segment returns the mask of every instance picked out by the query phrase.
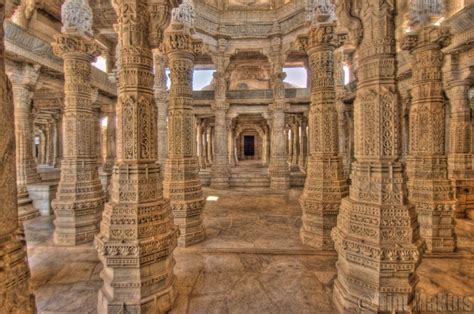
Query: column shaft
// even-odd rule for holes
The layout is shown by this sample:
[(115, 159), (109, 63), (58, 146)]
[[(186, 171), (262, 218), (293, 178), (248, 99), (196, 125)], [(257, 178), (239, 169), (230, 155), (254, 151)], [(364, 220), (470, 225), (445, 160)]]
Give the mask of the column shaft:
[(455, 188), (456, 208), (456, 215), (462, 218), (467, 215), (471, 218), (474, 211), (474, 152), (472, 147), (471, 112), (468, 96), (469, 85), (462, 81), (460, 82), (452, 82), (446, 93), (449, 99), (451, 108), (450, 117), (449, 142), (448, 165), (448, 175)]
[(0, 138), (0, 180), (0, 197), (2, 204), (0, 210), (0, 313), (36, 313), (34, 298), (29, 289), (29, 281), (30, 275), (26, 253), (26, 245), (23, 238), (18, 232), (19, 224), (18, 220), (17, 199), (16, 168), (15, 135), (14, 105), (12, 101), (12, 96), (11, 86), (5, 73), (5, 53), (3, 24), (5, 16), (5, 1), (0, 4), (0, 127), (2, 134)]
[(412, 69), (413, 73), (411, 94), (412, 98), (409, 123), (410, 130), (409, 153), (407, 160), (408, 189), (410, 202), (416, 205), (420, 227), (420, 233), (427, 246), (427, 252), (451, 252), (455, 250), (456, 244), (453, 195), (447, 171), (447, 163), (445, 129), (446, 111), (442, 88), (442, 76), (443, 54), (441, 50), (445, 37), (448, 36), (446, 28), (426, 26), (421, 29), (418, 34), (410, 34), (405, 39), (411, 41), (403, 48), (410, 49), (414, 59)]
[(12, 84), (15, 125), (16, 161), (18, 213), (21, 222), (39, 216), (39, 211), (34, 208), (32, 201), (29, 197), (28, 189), (28, 184), (36, 183), (42, 181), (36, 169), (36, 164), (33, 153), (33, 142), (34, 138), (32, 110), (32, 103), (33, 89), (39, 77), (39, 71), (30, 65), (26, 64), (20, 65), (8, 64), (7, 69), (8, 75)]
[[(402, 312), (410, 308), (417, 281), (416, 269), (420, 262), (420, 249), (422, 245), (419, 234), (414, 208), (406, 203), (406, 187), (401, 158), (400, 127), (400, 105), (395, 78), (396, 72), (395, 1), (362, 1), (358, 11), (363, 35), (356, 52), (358, 59), (358, 81), (354, 108), (355, 150), (355, 160), (352, 166), (350, 195), (342, 200), (337, 219), (337, 226), (330, 232), (338, 254), (337, 269), (337, 277), (334, 284), (333, 298), (337, 309), (341, 312), (361, 311), (368, 312)], [(315, 136), (311, 132), (311, 140)]]
[(157, 109), (152, 88), (154, 79), (152, 73), (153, 57), (150, 42), (156, 47), (160, 44), (160, 33), (168, 20), (169, 8), (167, 3), (141, 0), (126, 0), (113, 2), (118, 18), (116, 26), (120, 50), (118, 74), (118, 99), (116, 107), (117, 122), (116, 127), (116, 158), (112, 176), (110, 201), (106, 203), (101, 224), (100, 233), (96, 237), (96, 248), (104, 268), (101, 274), (104, 283), (99, 291), (98, 304), (98, 313), (166, 313), (172, 309), (176, 295), (173, 252), (177, 242), (178, 230), (173, 224), (169, 201), (163, 198), (160, 170), (157, 160)]
[(174, 217), (174, 222), (180, 227), (180, 237), (178, 241), (178, 246), (188, 246), (204, 240), (205, 236), (202, 213), (205, 205), (199, 174), (199, 164), (194, 148), (195, 137), (194, 126), (194, 118), (192, 104), (192, 84), (194, 61), (194, 43), (187, 27), (180, 23), (172, 24), (165, 34), (165, 44), (170, 70), (171, 86), (169, 94), (170, 100), (168, 114), (168, 158), (166, 162), (164, 185), (164, 195), (170, 199)]
[(333, 250), (334, 246), (330, 233), (332, 228), (336, 226), (336, 221), (341, 199), (348, 195), (348, 185), (343, 173), (342, 159), (339, 153), (338, 138), (339, 140), (338, 121), (335, 99), (334, 62), (333, 64), (335, 35), (333, 23), (322, 26), (317, 26), (312, 28), (309, 35), (311, 45), (308, 50), (311, 81), (311, 104), (309, 114), (309, 130), (311, 134), (311, 149), (308, 161), (307, 172), (304, 191), (300, 201), (303, 210), (302, 225), (300, 235), (304, 244), (323, 250)]
[(51, 203), (56, 215), (55, 221), (54, 242), (58, 245), (77, 245), (82, 243), (91, 242), (98, 231), (102, 211), (105, 200), (98, 174), (96, 150), (95, 143), (97, 119), (92, 109), (91, 98), (91, 63), (99, 52), (98, 47), (93, 41), (72, 35), (58, 35), (53, 46), (55, 53), (64, 59), (65, 87), (63, 150), (64, 157), (61, 164), (61, 176), (55, 200)]

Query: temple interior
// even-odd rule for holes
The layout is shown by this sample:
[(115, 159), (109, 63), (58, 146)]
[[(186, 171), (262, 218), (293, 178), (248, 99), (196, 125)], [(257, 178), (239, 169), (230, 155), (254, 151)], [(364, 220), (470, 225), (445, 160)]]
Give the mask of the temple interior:
[(176, 313), (473, 313), (474, 305), (474, 0), (0, 0), (0, 269), (0, 313), (108, 313), (113, 314)]

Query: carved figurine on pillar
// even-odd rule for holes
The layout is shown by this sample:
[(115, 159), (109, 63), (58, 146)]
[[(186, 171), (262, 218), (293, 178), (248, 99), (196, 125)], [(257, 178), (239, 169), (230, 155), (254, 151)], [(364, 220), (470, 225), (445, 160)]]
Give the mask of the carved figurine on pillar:
[(177, 245), (185, 247), (203, 241), (205, 237), (202, 214), (205, 204), (199, 173), (199, 165), (194, 146), (195, 139), (194, 120), (192, 105), (192, 78), (195, 55), (201, 47), (202, 43), (194, 40), (191, 36), (192, 29), (192, 19), (187, 15), (193, 12), (191, 3), (184, 2), (180, 7), (174, 10), (171, 24), (165, 33), (165, 48), (169, 64), (171, 84), (169, 95), (168, 130), (168, 157), (165, 168), (164, 191), (165, 197), (170, 199), (175, 222), (180, 228), (180, 237)]
[(26, 244), (22, 235), (18, 232), (19, 226), (17, 204), (16, 163), (15, 140), (15, 123), (13, 98), (11, 86), (6, 75), (4, 62), (5, 58), (4, 31), (3, 26), (4, 18), (12, 13), (5, 10), (12, 4), (2, 0), (0, 3), (0, 127), (2, 134), (0, 138), (0, 180), (0, 192), (2, 196), (0, 212), (0, 313), (20, 313), (31, 314), (36, 312), (34, 296), (30, 293), (29, 284), (30, 275), (26, 253)]
[(51, 203), (56, 215), (55, 223), (54, 240), (55, 244), (68, 246), (91, 242), (98, 231), (105, 198), (99, 178), (95, 143), (97, 118), (92, 109), (91, 86), (91, 64), (100, 53), (99, 46), (91, 36), (92, 13), (90, 8), (85, 0), (68, 0), (63, 4), (62, 11), (63, 26), (61, 34), (56, 36), (53, 46), (54, 52), (64, 60), (65, 89), (63, 149), (64, 157), (61, 164), (61, 176), (55, 200)]
[(39, 76), (39, 67), (26, 64), (19, 64), (7, 63), (7, 73), (11, 83), (12, 82), (15, 125), (17, 180), (18, 215), (21, 222), (36, 217), (40, 215), (38, 209), (34, 208), (32, 201), (29, 196), (28, 189), (29, 184), (41, 182), (41, 179), (37, 171), (33, 153), (33, 141), (34, 137), (33, 132), (32, 102), (33, 92)]
[[(441, 252), (453, 252), (456, 247), (456, 242), (454, 214), (454, 201), (450, 181), (448, 177), (447, 157), (445, 149), (445, 131), (446, 111), (442, 88), (442, 75), (443, 55), (441, 48), (448, 43), (449, 32), (446, 27), (432, 25), (433, 21), (441, 14), (442, 6), (434, 7), (424, 7), (427, 3), (422, 3), (418, 0), (410, 0), (410, 22), (414, 29), (411, 33), (406, 33), (403, 44), (403, 49), (410, 50), (413, 57), (412, 76), (411, 103), (409, 123), (409, 154), (407, 158), (407, 168), (409, 200), (416, 206), (420, 228), (420, 233), (426, 244), (428, 253)], [(443, 1), (437, 0), (439, 4)]]
[(162, 41), (162, 32), (169, 22), (170, 1), (162, 0), (125, 0), (112, 2), (118, 17), (116, 27), (120, 50), (118, 74), (118, 99), (116, 107), (117, 121), (117, 143), (116, 158), (112, 176), (110, 201), (105, 205), (100, 231), (96, 238), (96, 248), (104, 268), (101, 274), (103, 285), (99, 292), (97, 313), (166, 313), (172, 309), (177, 293), (175, 286), (176, 281), (173, 253), (177, 243), (178, 231), (173, 222), (169, 201), (163, 197), (160, 170), (157, 160), (157, 108), (153, 94), (152, 49), (159, 47)]

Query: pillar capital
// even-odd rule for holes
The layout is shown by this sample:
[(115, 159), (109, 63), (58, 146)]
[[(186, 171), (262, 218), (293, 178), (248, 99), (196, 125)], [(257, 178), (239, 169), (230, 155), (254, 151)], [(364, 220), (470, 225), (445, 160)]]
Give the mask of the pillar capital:
[(37, 64), (22, 63), (12, 62), (10, 61), (6, 63), (6, 73), (9, 79), (13, 86), (23, 86), (29, 90), (33, 90), (38, 81), (40, 74), (40, 70), (41, 66)]
[(98, 43), (91, 37), (85, 37), (73, 34), (59, 34), (55, 36), (55, 42), (52, 43), (53, 51), (57, 56), (64, 58), (70, 56), (75, 56), (85, 58), (89, 63), (94, 61), (96, 57), (100, 55), (102, 51)]

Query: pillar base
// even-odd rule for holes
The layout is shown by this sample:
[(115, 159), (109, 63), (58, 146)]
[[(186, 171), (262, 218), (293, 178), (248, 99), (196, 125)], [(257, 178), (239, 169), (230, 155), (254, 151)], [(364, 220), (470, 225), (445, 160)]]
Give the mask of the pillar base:
[(21, 236), (16, 233), (5, 235), (0, 237), (0, 263), (2, 266), (0, 270), (0, 278), (2, 278), (2, 286), (0, 286), (0, 304), (2, 313), (36, 313), (35, 302), (35, 298), (30, 292), (28, 280), (30, 276), (26, 254), (26, 248)]
[(456, 251), (457, 241), (455, 232), (454, 207), (454, 202), (449, 202), (449, 203), (434, 205), (421, 204), (417, 205), (418, 219), (420, 227), (420, 236), (425, 240), (426, 246), (425, 252), (429, 254), (434, 253), (450, 253)]
[(270, 188), (276, 190), (288, 190), (290, 187), (290, 180), (289, 176), (281, 177), (277, 177), (271, 176), (270, 179)]
[(330, 230), (328, 230), (328, 234), (321, 234), (313, 233), (307, 230), (306, 229), (305, 231), (303, 227), (300, 230), (300, 238), (303, 244), (321, 251), (334, 251), (334, 244), (330, 236)]
[(57, 190), (58, 184), (57, 182), (40, 182), (42, 183), (28, 184), (28, 192), (30, 197), (33, 201), (33, 206), (39, 210), (41, 216), (50, 216), (55, 214), (51, 206), (51, 202), (55, 199)]
[[(178, 239), (178, 247), (188, 247), (192, 245), (196, 244), (205, 240), (206, 235), (201, 215), (192, 216), (188, 217), (180, 217), (187, 213), (181, 212), (176, 211), (178, 210), (173, 210), (174, 216), (174, 223), (179, 227), (180, 235)], [(188, 215), (192, 212), (188, 211)]]
[(18, 196), (18, 212), (19, 222), (23, 222), (40, 216), (40, 213), (38, 209), (37, 209), (33, 206), (33, 202), (28, 196), (26, 197), (22, 196)]
[[(173, 308), (177, 295), (177, 291), (175, 287), (176, 282), (176, 278), (173, 274), (171, 280), (169, 280), (168, 287), (159, 291), (158, 293), (141, 298), (135, 296), (145, 293), (146, 290), (142, 291), (136, 289), (132, 283), (124, 284), (122, 285), (130, 287), (122, 287), (115, 300), (108, 294), (107, 289), (103, 286), (98, 293), (98, 305), (97, 307), (98, 313), (107, 313), (111, 314), (128, 313), (134, 314), (143, 313), (147, 313), (151, 314), (158, 313), (167, 313)], [(127, 273), (131, 273), (140, 272), (140, 270), (128, 270)], [(166, 275), (160, 278), (162, 282), (167, 280)], [(130, 291), (125, 290), (130, 288)]]
[(230, 187), (229, 177), (211, 177), (211, 179), (210, 188), (215, 189), (229, 189)]

